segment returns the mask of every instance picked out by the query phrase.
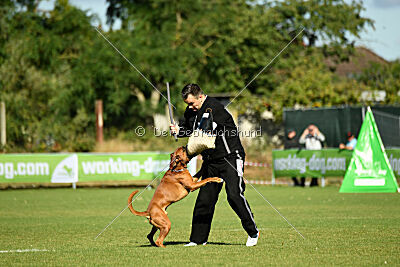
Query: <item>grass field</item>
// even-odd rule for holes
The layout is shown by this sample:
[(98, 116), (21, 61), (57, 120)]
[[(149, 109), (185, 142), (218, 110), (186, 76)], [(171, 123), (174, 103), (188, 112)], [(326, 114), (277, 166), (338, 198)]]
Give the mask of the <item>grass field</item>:
[[(168, 211), (172, 224), (172, 229), (165, 242), (167, 249), (149, 247), (146, 237), (151, 227), (144, 218), (134, 216), (127, 210), (94, 242), (96, 235), (124, 208), (131, 189), (61, 189), (9, 190), (0, 192), (0, 265), (119, 265), (148, 266), (161, 265), (166, 266), (209, 265), (250, 265), (254, 266), (273, 265), (357, 265), (400, 264), (400, 196), (396, 194), (338, 194), (339, 187), (313, 188), (271, 187), (263, 186), (255, 187), (269, 200), (290, 220), (307, 239), (303, 240), (249, 185), (246, 191), (246, 195), (255, 214), (256, 221), (261, 232), (259, 243), (256, 247), (248, 248), (244, 245), (247, 237), (241, 227), (240, 222), (227, 203), (225, 193), (221, 193), (215, 215), (209, 242), (206, 246), (190, 247), (182, 247), (190, 235), (191, 215), (197, 192), (191, 193), (187, 198), (171, 206)], [(147, 190), (134, 203), (135, 209), (144, 210), (153, 194), (154, 190)], [(32, 250), (35, 249), (46, 251), (15, 252), (15, 250)]]

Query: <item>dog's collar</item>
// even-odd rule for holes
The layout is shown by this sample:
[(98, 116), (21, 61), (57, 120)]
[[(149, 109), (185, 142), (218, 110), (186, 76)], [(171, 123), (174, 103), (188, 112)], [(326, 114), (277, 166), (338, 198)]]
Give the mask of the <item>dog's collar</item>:
[(187, 170), (187, 168), (184, 168), (179, 170), (171, 169), (169, 169), (173, 172), (181, 172), (185, 170)]

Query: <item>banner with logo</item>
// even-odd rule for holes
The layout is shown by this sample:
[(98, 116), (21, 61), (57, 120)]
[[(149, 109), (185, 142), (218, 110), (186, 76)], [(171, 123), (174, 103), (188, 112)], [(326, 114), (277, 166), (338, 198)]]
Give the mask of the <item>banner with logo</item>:
[[(106, 153), (102, 154), (92, 153), (55, 154), (0, 154), (0, 183), (19, 183), (31, 182), (74, 183), (80, 181), (105, 181), (114, 180), (118, 181), (131, 180), (152, 180), (159, 172), (168, 170), (170, 159), (170, 153), (164, 152), (146, 152), (144, 153), (132, 153), (110, 154)], [(194, 175), (196, 171), (196, 157), (187, 165), (191, 174)]]
[(159, 154), (148, 152), (150, 153), (120, 154), (104, 154), (80, 153), (78, 154), (79, 168), (79, 181), (128, 180), (152, 180), (162, 169), (168, 170), (170, 159), (170, 153), (159, 153)]
[(386, 154), (388, 158), (389, 162), (396, 177), (396, 178), (400, 179), (400, 149), (386, 149)]
[[(272, 150), (273, 166), (273, 170), (275, 178), (282, 177), (344, 177), (348, 166), (349, 166), (353, 151), (336, 149), (307, 150), (288, 149), (290, 150)], [(388, 149), (386, 152), (389, 162), (396, 177), (400, 178), (400, 149)]]
[(77, 182), (78, 178), (77, 165), (78, 167), (77, 154), (0, 154), (0, 182), (6, 183), (21, 182)]

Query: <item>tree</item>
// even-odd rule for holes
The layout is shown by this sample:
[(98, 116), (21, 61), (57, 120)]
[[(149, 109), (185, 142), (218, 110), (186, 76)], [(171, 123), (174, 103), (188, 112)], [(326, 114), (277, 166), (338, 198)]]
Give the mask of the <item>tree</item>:
[(286, 80), (280, 84), (278, 88), (271, 95), (271, 104), (277, 112), (279, 118), (284, 107), (290, 108), (295, 107), (328, 107), (338, 105), (352, 105), (359, 103), (361, 92), (370, 88), (358, 84), (353, 80), (341, 79), (330, 72), (321, 59), (317, 60), (311, 60), (305, 57), (299, 59), (300, 63), (290, 72)]
[[(296, 1), (292, 0), (272, 2), (267, 1), (189, 0), (121, 0), (108, 0), (108, 22), (111, 26), (116, 18), (122, 19), (122, 29), (102, 33), (165, 95), (165, 82), (169, 81), (173, 89), (171, 98), (181, 112), (184, 107), (177, 89), (190, 82), (199, 83), (206, 93), (239, 91), (304, 28), (303, 33), (240, 95), (250, 97), (234, 100), (242, 107), (258, 108), (260, 112), (267, 106), (279, 115), (283, 107), (296, 104), (310, 106), (356, 103), (355, 92), (346, 89), (356, 87), (354, 83), (340, 80), (331, 73), (320, 63), (323, 57), (333, 54), (343, 61), (352, 50), (352, 37), (357, 37), (360, 31), (373, 22), (360, 16), (362, 6), (360, 1), (328, 0)], [(93, 147), (94, 123), (94, 101), (102, 98), (104, 105), (104, 117), (107, 127), (124, 131), (132, 129), (138, 124), (152, 124), (152, 115), (156, 112), (163, 112), (166, 101), (123, 59), (100, 37), (91, 24), (98, 19), (69, 4), (67, 0), (56, 0), (54, 10), (44, 12), (37, 10), (39, 0), (7, 0), (0, 9), (0, 98), (6, 102), (11, 119), (7, 125), (12, 147), (43, 151), (54, 149), (89, 150)], [(394, 69), (383, 73), (391, 73), (392, 84), (395, 89), (397, 76)], [(314, 47), (322, 41), (325, 45), (322, 50)], [(367, 81), (363, 80), (365, 89), (373, 87)]]
[[(94, 98), (89, 86), (83, 90), (79, 86), (81, 80), (74, 70), (80, 55), (85, 51), (88, 43), (91, 17), (87, 16), (84, 12), (69, 5), (67, 1), (56, 1), (54, 10), (47, 14), (36, 12), (35, 7), (38, 1), (19, 1), (27, 4), (27, 8), (17, 8), (16, 4), (10, 10), (7, 26), (9, 31), (2, 49), (5, 53), (0, 68), (0, 98), (6, 102), (9, 120), (7, 132), (10, 136), (11, 147), (23, 147), (29, 150), (48, 150), (55, 146), (55, 142), (60, 143), (71, 149), (75, 149), (75, 145), (82, 148), (80, 139), (92, 134), (94, 126), (89, 127), (90, 122), (95, 120), (87, 116), (89, 110), (94, 104)], [(86, 150), (90, 149), (90, 145), (83, 148)]]
[(400, 60), (397, 60), (384, 65), (382, 64), (374, 64), (369, 68), (365, 69), (363, 73), (358, 77), (356, 79), (359, 83), (369, 87), (371, 92), (374, 91), (386, 91), (386, 97), (384, 103), (389, 104), (396, 104), (400, 103)]
[[(323, 55), (337, 54), (344, 60), (352, 50), (353, 44), (350, 38), (357, 37), (359, 32), (368, 25), (372, 24), (371, 20), (361, 17), (362, 5), (360, 1), (345, 2), (344, 0), (278, 1), (271, 3), (267, 1), (235, 1), (219, 0), (211, 2), (207, 1), (169, 1), (161, 0), (139, 1), (128, 0), (120, 1), (108, 0), (109, 6), (107, 12), (108, 20), (111, 25), (117, 17), (122, 20), (122, 31), (128, 31), (136, 38), (140, 40), (140, 50), (148, 51), (143, 60), (153, 67), (147, 70), (152, 78), (157, 81), (167, 78), (174, 79), (176, 85), (181, 85), (188, 81), (196, 81), (209, 92), (238, 91), (242, 88), (304, 27), (304, 34), (297, 39), (293, 43), (273, 65), (274, 71), (267, 71), (258, 77), (248, 88), (249, 92), (267, 96), (276, 89), (290, 71), (300, 62), (296, 60), (299, 56), (308, 56), (316, 51), (312, 49), (320, 39), (329, 44), (324, 46)], [(173, 73), (165, 73), (166, 67), (159, 66), (158, 62), (169, 62), (169, 55), (173, 55), (176, 63)]]

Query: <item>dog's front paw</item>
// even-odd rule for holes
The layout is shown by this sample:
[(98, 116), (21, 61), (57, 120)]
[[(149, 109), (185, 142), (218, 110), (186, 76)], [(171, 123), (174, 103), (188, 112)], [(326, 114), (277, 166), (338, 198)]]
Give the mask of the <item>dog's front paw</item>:
[(216, 182), (218, 183), (222, 183), (225, 181), (221, 178), (216, 178)]

